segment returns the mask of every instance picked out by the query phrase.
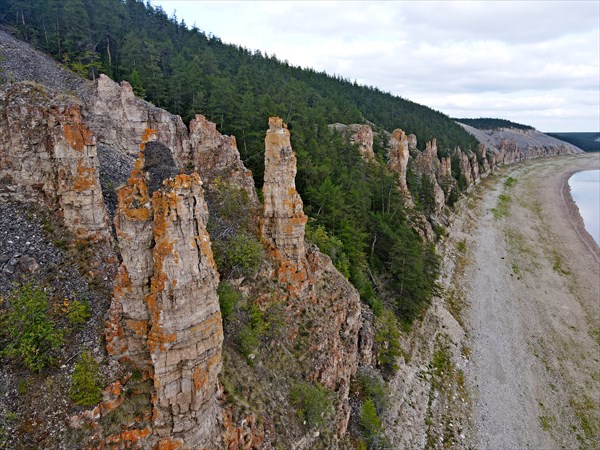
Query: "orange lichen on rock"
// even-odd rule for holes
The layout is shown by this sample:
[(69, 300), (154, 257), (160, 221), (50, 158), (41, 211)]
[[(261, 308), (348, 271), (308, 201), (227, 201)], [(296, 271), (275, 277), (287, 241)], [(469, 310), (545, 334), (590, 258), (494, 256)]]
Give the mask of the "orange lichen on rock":
[(307, 217), (304, 213), (302, 200), (295, 187), (296, 165), (296, 157), (291, 147), (290, 140), (290, 133), (280, 117), (271, 117), (265, 139), (265, 169), (263, 191), (264, 202), (263, 217), (261, 224), (261, 234), (264, 241), (270, 249), (270, 254), (274, 256), (279, 264), (278, 277), (280, 282), (287, 284), (291, 293), (296, 294), (301, 289), (301, 285), (306, 279), (304, 237)]

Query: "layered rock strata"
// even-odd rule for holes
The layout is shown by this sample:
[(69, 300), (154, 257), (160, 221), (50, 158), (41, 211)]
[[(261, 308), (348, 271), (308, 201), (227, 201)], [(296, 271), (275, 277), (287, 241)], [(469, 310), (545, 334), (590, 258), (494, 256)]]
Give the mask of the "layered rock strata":
[[(144, 166), (143, 149), (127, 186), (119, 190), (119, 207), (116, 222), (123, 259), (115, 285), (113, 302), (107, 327), (107, 349), (112, 355), (127, 359), (139, 367), (148, 369), (153, 379), (155, 392), (152, 397), (154, 434), (150, 437), (166, 448), (209, 448), (219, 442), (218, 374), (221, 369), (222, 326), (217, 294), (218, 277), (206, 228), (208, 214), (198, 173), (177, 175), (164, 181), (162, 187), (153, 193), (150, 201)], [(142, 141), (147, 141), (154, 130), (148, 130)]]
[[(391, 171), (396, 174), (398, 187), (400, 191), (404, 196), (406, 201), (409, 206), (413, 204), (411, 195), (407, 183), (406, 178), (408, 163), (410, 155), (409, 150), (409, 137), (400, 129), (395, 129), (390, 137), (388, 155), (388, 164)], [(412, 135), (410, 135), (414, 138), (413, 145), (416, 149), (416, 138)]]
[(437, 180), (437, 173), (439, 173), (441, 164), (437, 152), (437, 143), (435, 138), (426, 143), (426, 148), (423, 152), (419, 152), (414, 160), (413, 165), (416, 174), (426, 178), (432, 186), (434, 205), (435, 210), (434, 213), (435, 216), (440, 216), (445, 206), (445, 194)]
[(297, 292), (297, 287), (306, 280), (304, 236), (307, 217), (304, 213), (302, 200), (295, 187), (296, 165), (296, 157), (291, 147), (289, 130), (279, 117), (271, 117), (265, 140), (265, 166), (263, 192), (264, 203), (263, 218), (261, 225), (261, 235), (273, 253), (279, 264), (278, 275), (280, 282), (289, 285), (290, 289)]
[(137, 148), (140, 143), (139, 137), (143, 135), (146, 129), (153, 129), (157, 131), (162, 143), (172, 151), (175, 161), (181, 169), (189, 160), (189, 140), (188, 131), (181, 118), (136, 97), (130, 84), (125, 81), (118, 84), (105, 75), (100, 75), (89, 95), (86, 96), (86, 108), (89, 118), (90, 126), (95, 130), (99, 142), (108, 146), (123, 154), (137, 156)]
[[(340, 438), (346, 431), (350, 415), (349, 397), (350, 379), (357, 371), (359, 360), (358, 336), (361, 324), (361, 305), (358, 292), (335, 268), (329, 258), (320, 253), (315, 246), (306, 246), (304, 240), (306, 217), (303, 212), (301, 199), (295, 188), (296, 158), (290, 144), (290, 136), (286, 126), (281, 119), (271, 117), (265, 141), (264, 207), (261, 231), (263, 238), (270, 248), (272, 257), (278, 265), (278, 280), (287, 288), (290, 318), (289, 323), (289, 336), (298, 336), (300, 328), (310, 327), (307, 357), (311, 362), (308, 379), (336, 392), (339, 400), (337, 415), (337, 434)], [(364, 354), (370, 352), (368, 339), (361, 348)]]
[(235, 137), (222, 135), (216, 130), (216, 124), (209, 121), (203, 116), (198, 114), (190, 123), (190, 162), (200, 173), (204, 182), (210, 187), (213, 182), (229, 183), (239, 187), (246, 191), (252, 204), (258, 204), (258, 200), (251, 171), (247, 169), (241, 161)]
[(30, 83), (14, 84), (0, 95), (0, 148), (0, 198), (21, 201), (33, 201), (44, 205), (61, 217), (65, 226), (74, 233), (77, 238), (110, 241), (110, 226), (99, 182), (95, 136), (83, 121), (80, 105), (67, 101), (53, 101), (43, 87)]

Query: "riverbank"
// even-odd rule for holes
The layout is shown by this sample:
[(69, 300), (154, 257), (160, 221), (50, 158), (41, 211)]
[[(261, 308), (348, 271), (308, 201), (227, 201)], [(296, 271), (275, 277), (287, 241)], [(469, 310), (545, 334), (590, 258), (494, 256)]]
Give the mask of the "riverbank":
[(477, 448), (488, 449), (594, 448), (600, 443), (600, 327), (600, 250), (584, 227), (576, 206), (570, 196), (567, 181), (573, 172), (600, 167), (600, 154), (536, 160), (505, 168), (481, 191), (472, 232), (465, 235), (464, 295), (466, 307), (463, 312), (470, 356), (466, 372), (467, 385), (473, 402), (474, 438)]

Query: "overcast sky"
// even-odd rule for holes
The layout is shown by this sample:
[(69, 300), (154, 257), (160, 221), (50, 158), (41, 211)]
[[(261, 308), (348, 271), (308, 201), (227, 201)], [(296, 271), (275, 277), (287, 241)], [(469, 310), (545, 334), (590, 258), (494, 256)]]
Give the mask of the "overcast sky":
[(471, 1), (467, 2), (405, 1), (272, 1), (262, 2), (151, 0), (154, 6), (161, 6), (170, 17), (175, 10), (178, 19), (231, 43), (272, 55), (295, 65), (314, 68), (370, 85), (439, 110), (453, 117), (499, 117), (531, 125), (542, 131), (600, 131), (600, 1)]

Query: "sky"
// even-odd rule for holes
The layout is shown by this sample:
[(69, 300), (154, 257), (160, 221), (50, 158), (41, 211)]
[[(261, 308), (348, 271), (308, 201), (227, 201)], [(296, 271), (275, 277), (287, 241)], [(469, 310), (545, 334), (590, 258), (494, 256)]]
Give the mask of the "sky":
[(168, 15), (220, 38), (225, 42), (266, 53), (297, 66), (309, 67), (368, 85), (428, 106), (452, 117), (497, 117), (530, 125), (542, 131), (600, 131), (600, 1), (397, 1), (241, 1), (151, 0), (152, 6), (161, 6)]

